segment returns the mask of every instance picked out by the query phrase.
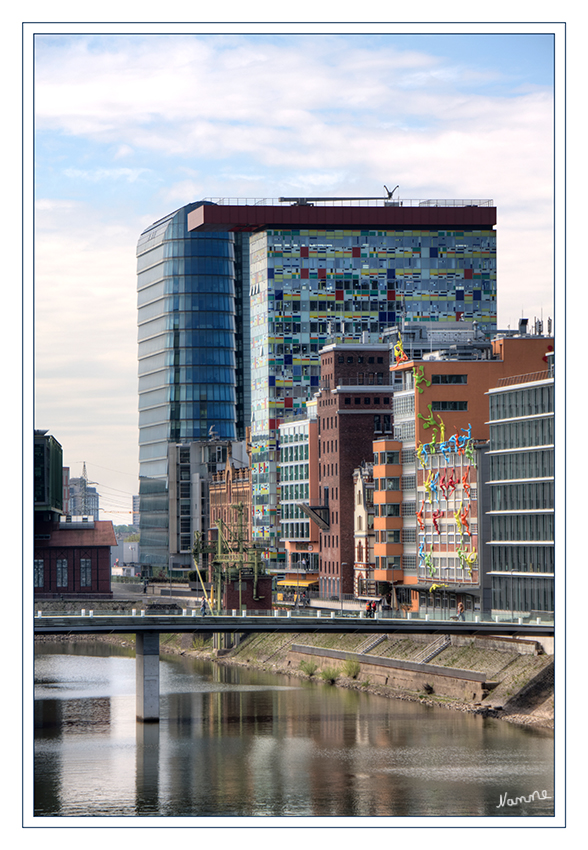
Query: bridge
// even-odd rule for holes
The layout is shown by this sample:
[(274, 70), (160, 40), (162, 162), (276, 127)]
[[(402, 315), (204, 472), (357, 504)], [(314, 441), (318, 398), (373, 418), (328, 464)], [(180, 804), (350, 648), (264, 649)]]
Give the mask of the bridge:
[(378, 614), (373, 618), (366, 617), (364, 612), (322, 611), (318, 609), (307, 609), (302, 611), (232, 612), (213, 613), (203, 616), (195, 610), (183, 609), (180, 614), (154, 613), (141, 609), (128, 614), (95, 613), (91, 610), (82, 610), (80, 614), (44, 614), (39, 610), (34, 618), (34, 635), (136, 634), (136, 676), (137, 720), (144, 722), (159, 721), (159, 635), (184, 632), (206, 634), (222, 633), (247, 634), (256, 632), (289, 633), (314, 633), (318, 632), (371, 634), (378, 635), (393, 633), (443, 635), (454, 634), (476, 636), (491, 635), (531, 639), (551, 638), (554, 634), (554, 622), (542, 622), (540, 617), (533, 618), (533, 622), (523, 622), (522, 618), (508, 621), (477, 616), (466, 621), (395, 617)]

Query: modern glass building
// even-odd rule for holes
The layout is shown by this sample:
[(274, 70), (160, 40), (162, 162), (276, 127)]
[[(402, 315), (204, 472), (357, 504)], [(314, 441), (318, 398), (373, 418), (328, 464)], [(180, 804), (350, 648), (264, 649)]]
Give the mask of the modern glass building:
[(156, 222), (142, 233), (137, 246), (138, 300), (139, 420), (141, 559), (143, 564), (164, 568), (169, 566), (169, 446), (208, 440), (211, 432), (221, 440), (233, 440), (244, 434), (248, 419), (249, 358), (244, 351), (248, 334), (248, 287), (243, 291), (243, 274), (247, 273), (248, 251), (241, 250), (248, 237), (225, 232), (208, 234), (190, 233), (187, 227), (187, 215), (201, 204), (192, 203)]
[(555, 498), (554, 389), (553, 367), (542, 372), (505, 379), (500, 386), (489, 391), (490, 421), (491, 551), (492, 613), (508, 616), (530, 616), (534, 612), (554, 612), (555, 548), (554, 508)]
[(290, 414), (301, 410), (319, 386), (320, 350), (327, 342), (378, 342), (383, 329), (403, 319), (420, 322), (475, 320), (484, 332), (496, 329), (496, 210), (491, 201), (405, 201), (375, 205), (311, 198), (283, 206), (221, 202), (200, 207), (189, 215), (189, 229), (203, 235), (227, 231), (250, 234), (251, 386), (251, 432), (253, 475), (253, 536), (268, 543), (268, 553), (279, 543), (280, 527), (277, 513), (278, 499), (279, 424)]

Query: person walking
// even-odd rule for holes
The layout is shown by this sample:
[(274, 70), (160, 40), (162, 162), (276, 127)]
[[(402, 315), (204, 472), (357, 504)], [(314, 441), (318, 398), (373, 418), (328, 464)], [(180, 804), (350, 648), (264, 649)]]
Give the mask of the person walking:
[(458, 603), (457, 610), (457, 619), (460, 621), (465, 621), (465, 611), (463, 603), (461, 601)]
[(201, 603), (200, 610), (201, 616), (206, 616), (207, 608), (207, 606), (205, 598), (203, 596)]

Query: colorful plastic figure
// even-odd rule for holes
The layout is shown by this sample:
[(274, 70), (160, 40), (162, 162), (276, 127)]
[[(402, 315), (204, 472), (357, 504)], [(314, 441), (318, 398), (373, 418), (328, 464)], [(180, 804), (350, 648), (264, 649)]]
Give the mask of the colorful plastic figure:
[(437, 509), (432, 514), (433, 524), (438, 534), (440, 534), (440, 531), (438, 523), (438, 519), (444, 516), (444, 512)]
[[(426, 379), (424, 376), (424, 366), (421, 365), (420, 370), (420, 375), (417, 370), (417, 367), (413, 367), (413, 375), (416, 387), (421, 395), (424, 390), (420, 385), (423, 381), (428, 388), (431, 384), (431, 381)], [(396, 352), (396, 346), (395, 348), (395, 354)]]
[(422, 502), (421, 509), (416, 513), (417, 521), (421, 530), (425, 532), (425, 525), (422, 517), (424, 510), (425, 501), (423, 498)]

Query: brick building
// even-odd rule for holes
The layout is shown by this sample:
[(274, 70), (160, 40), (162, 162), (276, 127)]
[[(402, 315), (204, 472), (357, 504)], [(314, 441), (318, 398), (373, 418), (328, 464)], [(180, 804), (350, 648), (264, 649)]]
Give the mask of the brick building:
[[(242, 460), (235, 461), (232, 455), (231, 444), (228, 444), (226, 463), (223, 468), (211, 474), (209, 486), (209, 539), (216, 539), (216, 522), (221, 519), (227, 526), (231, 526), (237, 521), (237, 513), (232, 506), (243, 505), (243, 533), (247, 541), (251, 541), (251, 511), (252, 489), (251, 466), (242, 466)], [(248, 450), (247, 455), (251, 457)]]
[(320, 499), (317, 505), (309, 505), (318, 519), (321, 530), (320, 543), (319, 594), (322, 598), (353, 594), (355, 553), (354, 528), (354, 471), (365, 462), (371, 461), (373, 452), (372, 443), (378, 436), (392, 433), (391, 394), (389, 363), (390, 346), (383, 344), (340, 344), (335, 343), (321, 349), (321, 388), (317, 398), (317, 415), (319, 426), (319, 477)]
[(34, 439), (34, 599), (95, 597), (112, 598), (110, 555), (111, 547), (117, 544), (112, 522), (95, 520), (91, 517), (64, 517), (64, 486), (63, 453), (61, 444), (44, 430), (35, 430)]
[(84, 517), (73, 519), (68, 517), (46, 522), (38, 520), (35, 524), (34, 569), (34, 599), (75, 598), (86, 597), (107, 599), (112, 598), (111, 583), (111, 547), (118, 545), (111, 521), (99, 521)]

